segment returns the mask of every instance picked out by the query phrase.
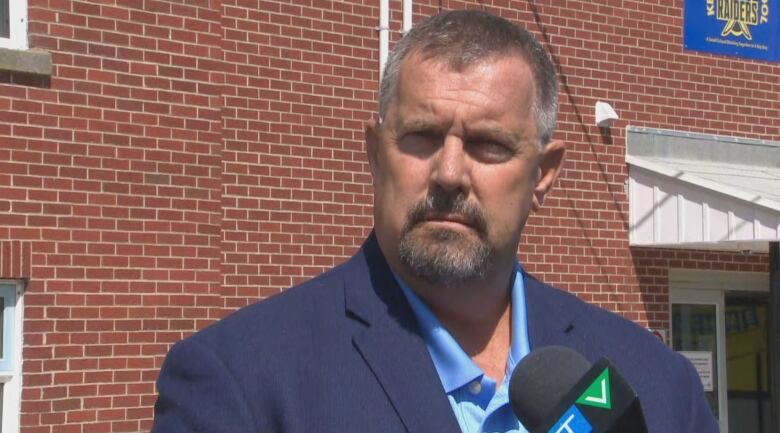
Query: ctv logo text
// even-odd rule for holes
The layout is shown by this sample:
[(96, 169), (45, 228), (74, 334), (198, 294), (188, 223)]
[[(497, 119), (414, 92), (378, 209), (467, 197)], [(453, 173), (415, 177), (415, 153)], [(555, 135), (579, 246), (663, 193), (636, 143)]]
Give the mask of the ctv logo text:
[(563, 415), (553, 427), (547, 431), (549, 433), (591, 433), (593, 428), (576, 406), (572, 405)]

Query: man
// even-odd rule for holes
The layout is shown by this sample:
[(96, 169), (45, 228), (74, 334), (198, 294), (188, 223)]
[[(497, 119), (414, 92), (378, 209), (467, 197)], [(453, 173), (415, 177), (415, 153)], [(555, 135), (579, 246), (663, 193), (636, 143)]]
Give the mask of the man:
[(445, 12), (418, 25), (400, 41), (388, 63), (380, 92), (380, 119), (366, 127), (367, 154), (373, 176), (375, 229), (360, 251), (348, 262), (300, 286), (242, 310), (177, 345), (171, 351), (161, 372), (153, 432), (510, 432), (525, 432), (507, 404), (508, 378), (517, 362), (532, 349), (553, 344), (574, 348), (592, 361), (607, 355), (640, 394), (651, 433), (718, 431), (702, 393), (701, 384), (692, 366), (638, 326), (541, 283), (522, 272), (516, 258), (521, 232), (530, 211), (538, 209), (563, 164), (564, 143), (551, 140), (557, 107), (557, 84), (554, 69), (546, 53), (529, 33), (500, 18), (482, 12)]

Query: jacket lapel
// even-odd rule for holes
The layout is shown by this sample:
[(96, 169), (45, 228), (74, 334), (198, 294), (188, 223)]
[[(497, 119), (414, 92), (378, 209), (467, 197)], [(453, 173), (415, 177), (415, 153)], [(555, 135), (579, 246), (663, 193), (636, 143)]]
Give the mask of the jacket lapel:
[(575, 348), (578, 344), (573, 332), (575, 324), (569, 297), (557, 290), (540, 282), (524, 272), (525, 290), (529, 340), (531, 350), (546, 346), (557, 345)]
[(357, 255), (352, 259), (345, 277), (345, 305), (347, 315), (362, 324), (353, 335), (353, 343), (379, 382), (406, 429), (409, 433), (448, 432), (459, 433), (460, 430), (427, 349), (425, 342), (419, 334), (416, 319), (379, 249), (376, 239), (372, 233)]

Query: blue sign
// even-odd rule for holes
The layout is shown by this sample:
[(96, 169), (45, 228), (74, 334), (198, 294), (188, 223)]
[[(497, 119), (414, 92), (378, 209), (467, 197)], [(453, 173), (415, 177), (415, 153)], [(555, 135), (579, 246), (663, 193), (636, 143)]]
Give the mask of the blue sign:
[(692, 50), (762, 60), (780, 62), (780, 0), (685, 0), (684, 23), (684, 48)]
[(591, 433), (593, 429), (591, 425), (576, 406), (572, 405), (561, 417), (552, 428), (548, 429), (548, 433)]

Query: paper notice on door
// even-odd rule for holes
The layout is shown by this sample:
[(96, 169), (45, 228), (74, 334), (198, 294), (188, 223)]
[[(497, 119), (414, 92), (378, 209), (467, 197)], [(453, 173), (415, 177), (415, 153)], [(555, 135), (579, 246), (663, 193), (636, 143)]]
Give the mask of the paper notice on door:
[(680, 351), (679, 353), (687, 358), (691, 362), (698, 373), (702, 383), (705, 392), (712, 392), (714, 389), (713, 383), (714, 379), (713, 359), (712, 352), (708, 351)]

